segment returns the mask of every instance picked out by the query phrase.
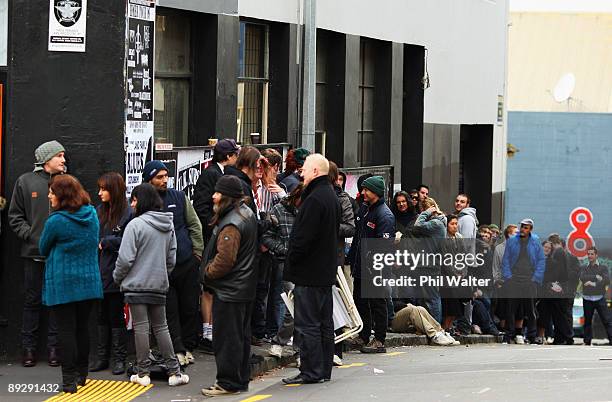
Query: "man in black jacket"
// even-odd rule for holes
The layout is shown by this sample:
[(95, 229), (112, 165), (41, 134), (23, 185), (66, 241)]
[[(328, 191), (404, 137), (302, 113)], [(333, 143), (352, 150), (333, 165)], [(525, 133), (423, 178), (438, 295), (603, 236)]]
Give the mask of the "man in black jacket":
[(610, 282), (608, 267), (598, 263), (598, 250), (594, 247), (587, 248), (587, 256), (590, 263), (580, 271), (580, 280), (583, 285), (583, 302), (585, 319), (584, 330), (584, 345), (590, 345), (592, 338), (592, 321), (595, 310), (597, 311), (606, 330), (609, 341), (612, 345), (612, 322), (610, 319), (610, 314), (606, 302), (606, 289)]
[[(213, 202), (212, 198), (215, 186), (220, 177), (224, 174), (226, 166), (231, 166), (235, 165), (238, 155), (239, 147), (233, 139), (222, 139), (215, 143), (212, 163), (202, 172), (196, 184), (193, 197), (193, 206), (202, 225), (204, 244), (207, 245), (212, 233), (212, 228), (210, 225), (213, 215)], [(203, 325), (202, 336), (203, 341), (201, 345), (204, 350), (212, 351), (212, 295), (205, 287), (201, 297), (201, 312)]]
[(289, 249), (283, 278), (295, 284), (294, 294), (295, 336), (299, 339), (301, 366), (298, 376), (282, 379), (285, 384), (319, 383), (331, 379), (334, 349), (334, 336), (332, 286), (335, 282), (337, 261), (336, 251), (341, 212), (339, 201), (327, 176), (329, 171), (329, 161), (319, 154), (314, 154), (307, 157), (302, 172), (305, 188), (289, 242)]
[(226, 166), (234, 166), (238, 157), (239, 147), (233, 139), (223, 139), (218, 141), (214, 147), (213, 159), (211, 164), (204, 170), (198, 179), (195, 188), (193, 198), (193, 205), (200, 220), (202, 225), (205, 245), (210, 238), (212, 231), (210, 224), (213, 214), (213, 204), (212, 197), (217, 180), (224, 174)]
[[(15, 184), (8, 213), (9, 224), (11, 228), (22, 242), (21, 255), (24, 260), (24, 298), (22, 332), (22, 343), (23, 351), (22, 366), (27, 367), (35, 366), (37, 362), (36, 353), (44, 276), (45, 260), (38, 248), (40, 236), (51, 209), (47, 196), (48, 190), (48, 184), (52, 176), (65, 173), (65, 149), (58, 141), (49, 141), (39, 146), (35, 151), (35, 157), (36, 161), (34, 170), (20, 176)], [(59, 360), (57, 352), (57, 330), (54, 316), (50, 313), (48, 329), (48, 362), (50, 366), (59, 366)]]
[(252, 268), (257, 246), (257, 221), (251, 209), (244, 204), (244, 193), (239, 179), (231, 176), (225, 176), (217, 181), (213, 198), (215, 214), (213, 221), (215, 225), (210, 241), (204, 253), (201, 276), (204, 284), (214, 292), (213, 311), (215, 323), (213, 328), (215, 359), (217, 367), (216, 384), (201, 391), (205, 396), (215, 396), (226, 395), (248, 390), (250, 375), (250, 319), (257, 281), (257, 273)]

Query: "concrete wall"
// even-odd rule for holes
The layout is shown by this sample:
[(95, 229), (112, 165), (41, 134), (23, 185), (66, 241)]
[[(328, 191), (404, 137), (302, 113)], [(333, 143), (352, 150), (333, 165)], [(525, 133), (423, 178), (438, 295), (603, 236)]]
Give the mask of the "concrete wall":
[[(321, 1), (317, 2), (317, 24), (319, 28), (355, 35), (401, 43), (425, 46), (428, 50), (428, 68), (431, 79), (431, 87), (425, 91), (425, 122), (455, 124), (482, 124), (495, 122), (497, 109), (497, 96), (504, 94), (506, 55), (505, 41), (507, 29), (508, 0), (430, 0), (410, 1), (382, 0), (374, 2), (367, 0), (347, 0)], [(266, 20), (293, 23), (300, 21), (300, 0), (239, 0), (236, 15)], [(221, 1), (199, 2), (192, 0), (160, 0), (159, 5), (213, 13), (222, 6)], [(232, 0), (222, 7), (231, 14), (237, 0)]]
[(508, 159), (508, 169), (505, 218), (506, 223), (515, 223), (526, 216), (535, 220), (535, 231), (541, 235), (557, 232), (565, 237), (572, 229), (569, 223), (569, 213), (578, 206), (590, 208), (594, 216), (594, 221), (589, 231), (593, 237), (612, 239), (612, 211), (610, 204), (612, 193), (612, 114), (545, 113), (509, 112), (508, 141), (519, 149), (515, 156)]

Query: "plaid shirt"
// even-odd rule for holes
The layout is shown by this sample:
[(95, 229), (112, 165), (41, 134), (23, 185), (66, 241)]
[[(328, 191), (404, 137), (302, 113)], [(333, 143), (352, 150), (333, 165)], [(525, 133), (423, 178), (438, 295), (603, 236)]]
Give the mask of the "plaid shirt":
[(297, 208), (288, 205), (284, 202), (280, 202), (273, 206), (270, 212), (270, 219), (272, 223), (267, 231), (263, 234), (262, 239), (263, 244), (271, 251), (279, 261), (284, 261), (287, 254), (289, 239), (297, 212)]

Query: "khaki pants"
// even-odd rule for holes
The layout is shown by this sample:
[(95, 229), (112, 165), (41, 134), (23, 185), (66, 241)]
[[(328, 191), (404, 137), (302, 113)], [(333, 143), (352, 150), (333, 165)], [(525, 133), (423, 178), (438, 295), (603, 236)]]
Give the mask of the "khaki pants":
[(353, 279), (351, 273), (351, 269), (350, 265), (344, 265), (343, 268), (343, 272), (348, 285), (352, 295), (353, 291), (354, 288), (353, 285)]
[(392, 322), (392, 328), (394, 332), (408, 332), (411, 327), (415, 328), (418, 334), (423, 334), (430, 338), (432, 338), (437, 332), (442, 331), (440, 324), (432, 317), (424, 307), (416, 306), (409, 304), (407, 306), (395, 314), (395, 318)]

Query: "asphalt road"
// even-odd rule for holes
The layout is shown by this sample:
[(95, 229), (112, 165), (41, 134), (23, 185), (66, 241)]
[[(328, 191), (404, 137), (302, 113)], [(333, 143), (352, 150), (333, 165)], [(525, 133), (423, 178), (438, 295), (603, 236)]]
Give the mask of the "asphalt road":
[[(214, 398), (221, 401), (340, 401), (344, 400), (357, 401), (514, 401), (601, 401), (612, 400), (612, 359), (612, 348), (604, 346), (555, 346), (499, 345), (495, 344), (448, 347), (409, 347), (390, 349), (388, 354), (364, 355), (357, 352), (345, 354), (344, 367), (334, 368), (332, 382), (294, 387), (283, 386), (280, 379), (298, 373), (294, 367), (277, 370), (251, 383), (250, 392), (230, 397)], [(192, 382), (186, 386), (171, 388), (162, 382), (156, 382), (154, 387), (134, 401), (160, 401), (191, 402), (208, 400), (198, 392), (201, 387), (210, 385), (214, 380), (214, 365), (211, 356), (202, 356), (190, 370)], [(0, 366), (0, 401), (43, 401), (53, 394), (7, 394), (8, 382), (25, 382), (34, 383), (57, 382), (60, 371), (40, 364), (36, 369), (26, 369), (19, 366)], [(93, 374), (93, 378), (112, 378), (104, 374)]]

